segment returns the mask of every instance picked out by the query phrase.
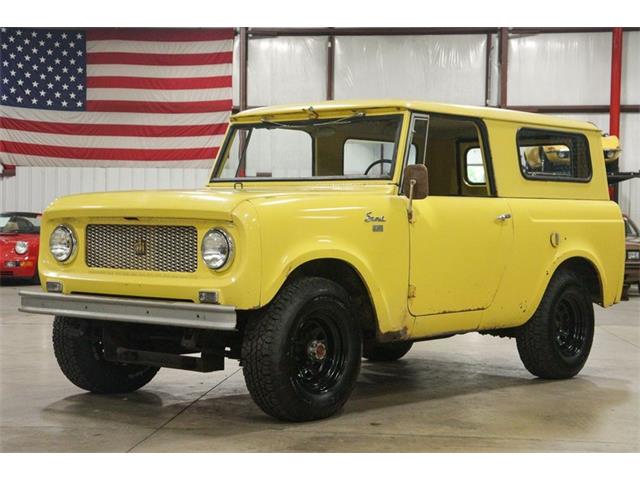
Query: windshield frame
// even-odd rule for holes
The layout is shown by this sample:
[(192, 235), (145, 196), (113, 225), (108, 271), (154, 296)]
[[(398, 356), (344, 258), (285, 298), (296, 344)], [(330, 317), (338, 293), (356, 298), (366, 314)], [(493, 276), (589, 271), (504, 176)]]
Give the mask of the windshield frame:
[[(397, 169), (398, 165), (402, 163), (398, 158), (404, 149), (404, 140), (406, 132), (407, 111), (371, 113), (364, 111), (360, 117), (352, 111), (347, 111), (342, 114), (338, 111), (329, 116), (321, 116), (317, 118), (302, 118), (288, 119), (283, 121), (278, 119), (276, 115), (270, 116), (264, 121), (233, 122), (230, 124), (209, 177), (209, 185), (226, 183), (239, 184), (250, 182), (268, 183), (273, 182), (364, 182), (374, 182), (388, 184), (396, 183)], [(372, 177), (365, 175), (348, 175), (297, 177), (244, 177), (222, 178), (218, 177), (223, 165), (223, 160), (231, 146), (238, 129), (256, 126), (266, 128), (265, 123), (273, 122), (277, 123), (284, 122), (288, 125), (302, 124), (317, 121), (321, 124), (326, 122), (346, 120), (353, 121), (363, 121), (381, 117), (395, 117), (399, 122), (392, 157), (392, 164), (387, 176)], [(316, 147), (314, 141), (312, 145), (313, 163), (315, 164)]]

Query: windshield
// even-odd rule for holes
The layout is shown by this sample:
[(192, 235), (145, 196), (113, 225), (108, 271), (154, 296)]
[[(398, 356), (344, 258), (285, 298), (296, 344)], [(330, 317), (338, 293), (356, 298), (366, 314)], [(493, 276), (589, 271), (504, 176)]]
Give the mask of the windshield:
[(640, 236), (634, 224), (627, 218), (624, 219), (625, 223), (625, 235), (628, 237), (633, 237)]
[(290, 122), (271, 120), (249, 125), (234, 125), (231, 130), (213, 174), (211, 181), (287, 179), (360, 179), (364, 178), (391, 179), (403, 115), (366, 116), (361, 112), (348, 117)]
[(39, 233), (40, 229), (40, 217), (30, 215), (15, 213), (8, 213), (6, 214), (0, 214), (0, 234), (29, 233)]

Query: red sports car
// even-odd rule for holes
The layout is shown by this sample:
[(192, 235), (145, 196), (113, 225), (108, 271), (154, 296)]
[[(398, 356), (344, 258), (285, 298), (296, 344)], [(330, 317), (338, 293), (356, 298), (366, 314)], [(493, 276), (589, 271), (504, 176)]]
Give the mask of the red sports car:
[(37, 266), (38, 260), (40, 225), (41, 213), (7, 212), (0, 214), (0, 280), (11, 278), (31, 279), (35, 282), (39, 282)]

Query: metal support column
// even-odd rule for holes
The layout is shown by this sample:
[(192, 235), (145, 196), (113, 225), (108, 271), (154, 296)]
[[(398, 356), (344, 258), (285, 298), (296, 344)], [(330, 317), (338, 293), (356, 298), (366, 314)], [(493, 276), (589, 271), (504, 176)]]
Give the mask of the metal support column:
[[(610, 96), (610, 107), (609, 111), (610, 121), (609, 134), (620, 137), (620, 122), (621, 100), (621, 86), (623, 35), (623, 29), (619, 27), (613, 28), (612, 35), (611, 75)], [(618, 201), (618, 185), (616, 184), (610, 188), (610, 195), (613, 200)], [(617, 161), (613, 169), (614, 172), (620, 170)]]
[(508, 37), (509, 33), (507, 27), (501, 27), (499, 35), (499, 48), (500, 70), (500, 85), (499, 106), (502, 108), (506, 108), (508, 104), (508, 97), (507, 99), (508, 91)]

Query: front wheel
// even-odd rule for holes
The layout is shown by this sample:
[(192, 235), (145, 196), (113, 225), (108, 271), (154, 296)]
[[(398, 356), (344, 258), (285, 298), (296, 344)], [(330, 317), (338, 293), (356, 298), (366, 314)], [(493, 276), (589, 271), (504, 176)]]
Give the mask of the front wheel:
[(563, 379), (575, 376), (583, 367), (589, 355), (593, 340), (594, 330), (594, 315), (592, 302), (589, 293), (574, 274), (562, 270), (552, 278), (540, 304), (534, 315), (522, 328), (516, 338), (519, 354), (524, 365), (530, 373), (541, 378), (550, 379)]
[(338, 411), (350, 396), (359, 372), (361, 357), (361, 333), (359, 325), (351, 309), (347, 292), (338, 283), (322, 278), (308, 277), (293, 281), (286, 285), (262, 314), (250, 319), (247, 323), (242, 346), (243, 374), (250, 394), (259, 407), (266, 413), (278, 419), (292, 421), (306, 421), (329, 417)]
[(159, 369), (155, 367), (114, 363), (103, 359), (103, 348), (100, 333), (92, 327), (91, 323), (81, 319), (56, 316), (53, 325), (53, 343), (55, 356), (62, 371), (67, 378), (78, 387), (88, 391), (105, 394), (116, 393), (126, 393), (134, 391), (145, 385), (155, 376)]

